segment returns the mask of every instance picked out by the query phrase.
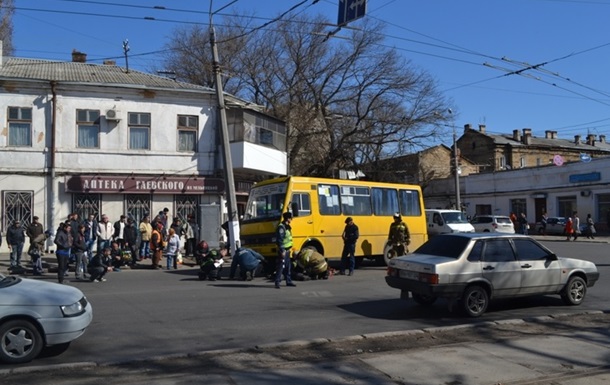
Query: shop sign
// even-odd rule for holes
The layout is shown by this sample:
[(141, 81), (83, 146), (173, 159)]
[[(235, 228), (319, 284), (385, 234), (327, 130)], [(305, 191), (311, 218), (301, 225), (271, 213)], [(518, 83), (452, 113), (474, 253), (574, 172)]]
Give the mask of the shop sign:
[(592, 182), (600, 181), (601, 179), (601, 174), (598, 172), (590, 172), (592, 173), (570, 175), (569, 178), (569, 182), (571, 183)]
[(77, 176), (66, 176), (65, 180), (66, 184), (66, 192), (73, 193), (111, 193), (134, 194), (150, 193), (155, 194), (191, 194), (214, 193), (219, 194), (224, 193), (225, 187), (224, 181), (216, 178), (194, 177), (140, 176), (112, 176), (90, 175), (79, 175)]

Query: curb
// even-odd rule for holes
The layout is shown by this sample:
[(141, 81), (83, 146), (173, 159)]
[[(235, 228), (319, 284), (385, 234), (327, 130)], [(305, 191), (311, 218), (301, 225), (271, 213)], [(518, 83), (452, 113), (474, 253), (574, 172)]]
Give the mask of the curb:
[[(279, 349), (291, 347), (307, 347), (324, 344), (389, 337), (406, 336), (428, 333), (442, 332), (499, 325), (517, 325), (548, 321), (559, 318), (583, 315), (590, 315), (610, 313), (610, 309), (606, 310), (591, 310), (575, 313), (566, 313), (529, 318), (492, 321), (480, 323), (449, 326), (445, 326), (399, 331), (373, 333), (343, 337), (334, 339), (328, 338), (318, 338), (310, 340), (297, 340), (278, 343), (255, 345), (254, 350), (260, 351), (268, 349)], [(217, 356), (252, 352), (252, 348), (236, 348), (234, 349), (222, 349), (194, 352), (159, 355), (150, 357), (101, 363), (89, 361), (59, 364), (21, 367), (6, 369), (0, 369), (0, 375), (21, 374), (35, 372), (54, 371), (64, 369), (73, 369), (97, 367), (106, 367), (144, 362), (159, 361), (173, 359), (203, 357), (209, 355)]]

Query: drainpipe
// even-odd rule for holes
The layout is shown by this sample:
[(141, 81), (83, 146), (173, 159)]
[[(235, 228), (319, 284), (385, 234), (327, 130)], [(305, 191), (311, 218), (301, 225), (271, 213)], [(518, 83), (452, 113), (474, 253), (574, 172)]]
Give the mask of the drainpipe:
[(52, 116), (51, 125), (51, 144), (49, 166), (50, 182), (49, 180), (50, 190), (49, 202), (50, 204), (49, 215), (47, 224), (49, 230), (54, 231), (56, 220), (56, 211), (57, 189), (57, 185), (55, 182), (55, 172), (56, 140), (56, 126), (57, 104), (56, 81), (50, 82), (52, 95), (51, 112)]

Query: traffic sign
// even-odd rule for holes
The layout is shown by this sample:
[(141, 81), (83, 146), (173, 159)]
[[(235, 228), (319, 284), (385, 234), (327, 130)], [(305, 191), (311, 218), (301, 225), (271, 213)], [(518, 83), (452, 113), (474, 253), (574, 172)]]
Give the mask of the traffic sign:
[(590, 155), (585, 153), (581, 153), (580, 156), (580, 160), (583, 162), (587, 163), (591, 161), (592, 159)]
[(557, 166), (562, 166), (564, 164), (564, 160), (562, 156), (558, 154), (553, 157), (553, 163)]
[(339, 0), (338, 26), (343, 26), (347, 24), (352, 21), (362, 17), (365, 15), (366, 11), (367, 0)]

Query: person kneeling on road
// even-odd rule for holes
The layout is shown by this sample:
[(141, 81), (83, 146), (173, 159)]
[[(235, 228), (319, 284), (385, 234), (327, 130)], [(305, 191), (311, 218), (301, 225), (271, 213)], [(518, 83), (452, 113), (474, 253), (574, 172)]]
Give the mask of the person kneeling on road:
[(88, 271), (90, 275), (90, 281), (94, 282), (107, 281), (104, 277), (108, 271), (113, 270), (111, 265), (112, 261), (111, 252), (111, 248), (106, 248), (102, 251), (97, 253), (91, 260), (88, 266)]
[(250, 281), (255, 277), (257, 270), (261, 263), (266, 263), (265, 259), (262, 255), (251, 249), (247, 248), (238, 248), (232, 260), (229, 279), (234, 279), (237, 267), (239, 266), (240, 272), (240, 279)]
[(302, 281), (311, 279), (315, 280), (320, 279), (328, 279), (330, 272), (326, 258), (313, 247), (305, 247), (300, 252), (295, 255), (295, 266), (293, 270), (293, 279)]
[(205, 254), (200, 257), (200, 270), (198, 274), (200, 280), (205, 280), (206, 278), (211, 281), (215, 281), (216, 279), (220, 279), (220, 273), (222, 270), (222, 266), (224, 262), (223, 258), (227, 255), (227, 250), (228, 249), (224, 248), (219, 250), (212, 250)]

